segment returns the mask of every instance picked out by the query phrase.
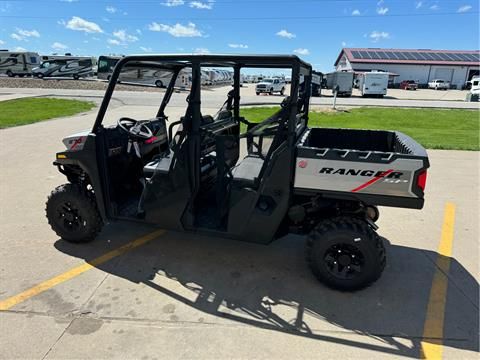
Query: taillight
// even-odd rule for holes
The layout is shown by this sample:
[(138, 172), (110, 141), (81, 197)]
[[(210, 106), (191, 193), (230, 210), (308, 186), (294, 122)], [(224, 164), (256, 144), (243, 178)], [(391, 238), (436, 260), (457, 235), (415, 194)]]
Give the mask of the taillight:
[(425, 190), (427, 177), (427, 171), (425, 170), (418, 175), (417, 182), (418, 188), (419, 186), (422, 190), (423, 191)]

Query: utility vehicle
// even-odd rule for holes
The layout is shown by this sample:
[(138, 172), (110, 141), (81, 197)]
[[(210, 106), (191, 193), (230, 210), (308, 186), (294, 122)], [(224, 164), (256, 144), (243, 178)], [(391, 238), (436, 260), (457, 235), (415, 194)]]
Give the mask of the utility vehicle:
[[(355, 290), (367, 286), (379, 278), (385, 266), (385, 250), (380, 236), (376, 234), (377, 205), (420, 209), (423, 205), (426, 170), (429, 166), (426, 151), (407, 135), (393, 131), (381, 131), (308, 128), (312, 66), (295, 56), (183, 55), (126, 56), (116, 65), (92, 130), (67, 137), (63, 142), (68, 149), (56, 154), (55, 166), (67, 177), (68, 183), (56, 188), (49, 197), (46, 206), (47, 218), (54, 231), (65, 240), (78, 243), (93, 240), (105, 223), (115, 220), (130, 220), (147, 222), (168, 229), (267, 244), (290, 233), (300, 234), (307, 238), (307, 261), (316, 277), (329, 286), (343, 290)], [(173, 76), (153, 119), (120, 118), (114, 127), (102, 124), (121, 70), (130, 67), (152, 67), (172, 72)], [(243, 68), (291, 69), (291, 93), (283, 101), (277, 112), (259, 123), (252, 123), (240, 114), (240, 75)], [(202, 114), (201, 71), (203, 67), (234, 68), (234, 84), (222, 108), (214, 115)], [(174, 119), (168, 119), (168, 106), (178, 74), (187, 67), (192, 70), (192, 83), (184, 116)]]

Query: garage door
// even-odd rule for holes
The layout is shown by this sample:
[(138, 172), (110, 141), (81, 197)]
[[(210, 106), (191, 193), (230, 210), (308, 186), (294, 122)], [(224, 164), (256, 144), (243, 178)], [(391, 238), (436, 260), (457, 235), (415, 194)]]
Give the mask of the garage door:
[(454, 69), (442, 68), (437, 68), (439, 69), (435, 69), (435, 74), (434, 79), (442, 79), (451, 82), (453, 78), (453, 75)]

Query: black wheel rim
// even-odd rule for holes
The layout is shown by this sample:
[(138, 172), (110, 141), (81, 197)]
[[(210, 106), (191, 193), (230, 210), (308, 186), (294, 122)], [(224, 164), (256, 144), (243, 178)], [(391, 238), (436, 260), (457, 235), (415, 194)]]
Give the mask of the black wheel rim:
[(77, 208), (70, 201), (66, 201), (58, 207), (57, 211), (57, 215), (59, 222), (64, 229), (71, 232), (80, 230), (86, 226), (86, 222), (81, 214)]
[(329, 273), (338, 279), (346, 280), (356, 278), (362, 273), (365, 263), (365, 258), (363, 254), (355, 245), (341, 243), (333, 245), (325, 251), (324, 259), (326, 267)]

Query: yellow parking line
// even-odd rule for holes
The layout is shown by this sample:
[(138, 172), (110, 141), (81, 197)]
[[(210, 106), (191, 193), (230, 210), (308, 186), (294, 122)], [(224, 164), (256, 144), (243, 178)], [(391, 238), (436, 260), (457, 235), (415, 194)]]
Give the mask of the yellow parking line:
[(438, 256), (436, 262), (437, 267), (434, 276), (429, 299), (424, 327), (423, 338), (424, 339), (421, 343), (422, 354), (425, 359), (442, 359), (443, 349), (443, 334), (445, 310), (446, 299), (448, 284), (448, 279), (447, 275), (450, 267), (450, 260), (454, 236), (455, 210), (455, 204), (451, 203), (446, 203), (444, 213), (444, 217), (441, 235), (441, 239), (438, 251)]
[(0, 310), (7, 310), (20, 303), (43, 292), (52, 288), (57, 285), (72, 279), (97, 266), (107, 262), (136, 248), (164, 234), (166, 230), (158, 230), (134, 240), (89, 262), (71, 269), (59, 275), (41, 283), (27, 290), (0, 302)]

